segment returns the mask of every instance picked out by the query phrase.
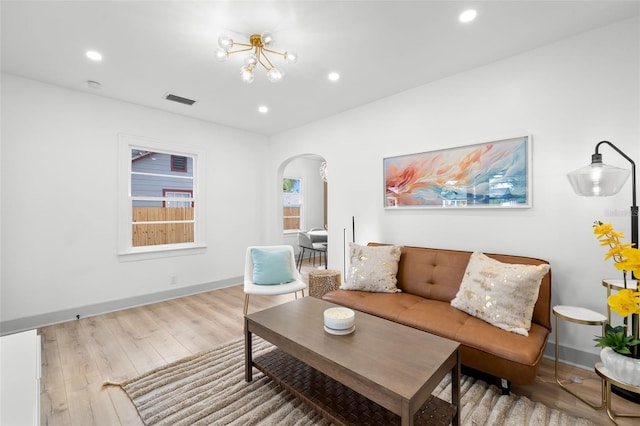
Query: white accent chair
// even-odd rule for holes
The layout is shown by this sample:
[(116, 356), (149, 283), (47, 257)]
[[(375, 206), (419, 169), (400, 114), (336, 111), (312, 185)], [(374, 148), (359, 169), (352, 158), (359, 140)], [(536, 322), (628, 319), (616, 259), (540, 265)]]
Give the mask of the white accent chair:
[[(250, 295), (271, 296), (294, 293), (297, 300), (297, 292), (300, 290), (304, 298), (304, 291), (308, 286), (303, 280), (297, 268), (293, 247), (289, 245), (274, 245), (272, 246), (251, 246), (247, 248), (245, 262), (244, 285), (244, 295), (245, 293), (243, 313), (245, 316), (248, 311), (249, 299)], [(287, 250), (290, 252), (290, 267), (292, 276), (294, 281), (286, 283), (270, 285), (263, 285), (255, 284), (253, 280), (253, 273), (254, 269), (252, 253), (253, 248), (264, 250), (274, 250), (272, 251)]]

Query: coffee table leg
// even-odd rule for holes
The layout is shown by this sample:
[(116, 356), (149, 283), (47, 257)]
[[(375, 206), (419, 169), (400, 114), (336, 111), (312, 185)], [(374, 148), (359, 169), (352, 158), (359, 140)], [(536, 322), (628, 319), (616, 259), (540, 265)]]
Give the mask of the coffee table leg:
[(452, 426), (459, 426), (460, 422), (460, 373), (460, 364), (459, 349), (456, 353), (456, 362), (454, 367), (451, 372), (452, 380), (452, 396), (451, 394), (452, 403), (456, 408), (454, 416), (451, 422)]
[(401, 412), (402, 410), (401, 417), (401, 426), (413, 426), (414, 424), (414, 414), (412, 414), (410, 407), (410, 405), (408, 401), (403, 401), (402, 403)]
[(253, 369), (252, 362), (252, 334), (248, 328), (248, 322), (245, 316), (245, 324), (244, 328), (245, 332), (245, 379), (248, 383), (252, 381), (252, 367)]

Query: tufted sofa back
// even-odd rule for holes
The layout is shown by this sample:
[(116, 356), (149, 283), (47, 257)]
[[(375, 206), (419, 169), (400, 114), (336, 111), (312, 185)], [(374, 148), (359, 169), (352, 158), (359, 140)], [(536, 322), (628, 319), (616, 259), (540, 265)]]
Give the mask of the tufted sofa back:
[[(401, 256), (398, 267), (398, 287), (404, 292), (421, 296), (426, 298), (448, 302), (454, 298), (460, 286), (465, 271), (472, 252), (418, 247), (402, 246)], [(550, 306), (551, 302), (551, 271), (549, 271), (542, 280), (537, 301), (534, 310), (532, 321), (551, 330)], [(488, 256), (505, 263), (536, 265), (549, 263), (541, 259), (519, 256), (484, 253)], [(379, 243), (368, 243), (372, 246), (383, 245)]]

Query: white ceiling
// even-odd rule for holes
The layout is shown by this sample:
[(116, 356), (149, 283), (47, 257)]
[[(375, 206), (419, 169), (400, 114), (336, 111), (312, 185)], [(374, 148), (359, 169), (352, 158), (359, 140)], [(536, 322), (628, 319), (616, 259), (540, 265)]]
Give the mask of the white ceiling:
[[(369, 102), (593, 29), (639, 15), (640, 1), (294, 1), (10, 1), (1, 0), (1, 71), (73, 89), (198, 118), (266, 135), (270, 135), (333, 115)], [(261, 70), (251, 85), (240, 82), (241, 55), (232, 56), (228, 62), (220, 63), (215, 58), (218, 36), (226, 32), (239, 42), (245, 36), (270, 30), (274, 37), (273, 49), (295, 51), (301, 57), (296, 65), (283, 64), (276, 56), (277, 65), (287, 74), (281, 83), (269, 83)], [(472, 24), (462, 24), (457, 19), (459, 13), (470, 7), (477, 9), (478, 17)], [(196, 100), (193, 106), (177, 104), (163, 99), (167, 92)], [(88, 60), (84, 55), (89, 48), (102, 52), (104, 59), (98, 63)], [(341, 73), (340, 82), (332, 83), (325, 77), (330, 70)], [(271, 109), (265, 116), (257, 113), (257, 106), (265, 104)], [(101, 89), (88, 88), (87, 80), (100, 81)]]

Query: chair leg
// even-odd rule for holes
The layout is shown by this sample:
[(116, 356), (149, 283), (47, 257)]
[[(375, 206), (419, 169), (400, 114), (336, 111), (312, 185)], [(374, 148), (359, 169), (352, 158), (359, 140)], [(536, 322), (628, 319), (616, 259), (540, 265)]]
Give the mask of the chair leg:
[(304, 247), (300, 247), (299, 260), (298, 265), (298, 269), (300, 272), (301, 268), (304, 258), (305, 249)]
[(249, 301), (249, 294), (245, 294), (244, 303), (243, 311), (243, 315), (247, 316)]

